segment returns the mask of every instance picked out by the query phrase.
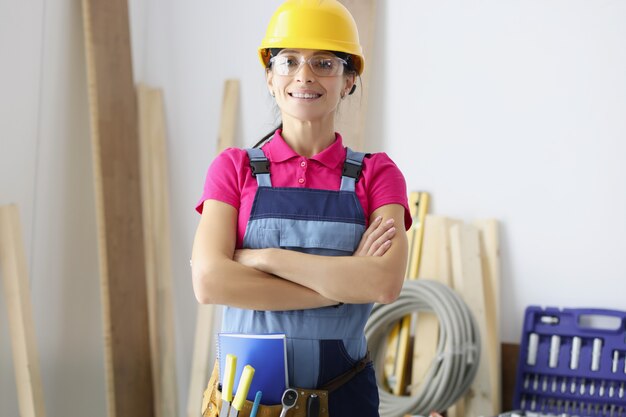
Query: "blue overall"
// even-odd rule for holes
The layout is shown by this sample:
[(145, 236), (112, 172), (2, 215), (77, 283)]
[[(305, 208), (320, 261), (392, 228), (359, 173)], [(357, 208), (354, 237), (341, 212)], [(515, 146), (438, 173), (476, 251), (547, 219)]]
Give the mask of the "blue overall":
[[(348, 149), (339, 191), (302, 188), (272, 187), (269, 171), (269, 162), (261, 149), (247, 149), (258, 186), (244, 237), (243, 247), (252, 249), (267, 248), (280, 248), (327, 256), (351, 256), (356, 249), (365, 230), (365, 216), (355, 191), (355, 183), (359, 175), (364, 155)], [(364, 328), (373, 304), (341, 304), (336, 306), (301, 310), (277, 311), (262, 311), (225, 307), (222, 328), (222, 332), (249, 333), (285, 333), (286, 337), (290, 386), (314, 390), (352, 368), (367, 352)], [(370, 362), (364, 370), (329, 395), (330, 417), (378, 416), (378, 393), (373, 366)]]

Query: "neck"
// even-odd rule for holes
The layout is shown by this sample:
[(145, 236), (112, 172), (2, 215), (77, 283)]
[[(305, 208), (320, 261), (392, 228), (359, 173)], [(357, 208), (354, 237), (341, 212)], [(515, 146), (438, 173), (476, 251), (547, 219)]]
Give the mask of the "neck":
[(286, 143), (298, 154), (306, 157), (310, 157), (321, 152), (329, 146), (335, 141), (335, 133), (333, 120), (325, 121), (305, 121), (299, 120), (283, 115), (283, 125), (282, 136)]

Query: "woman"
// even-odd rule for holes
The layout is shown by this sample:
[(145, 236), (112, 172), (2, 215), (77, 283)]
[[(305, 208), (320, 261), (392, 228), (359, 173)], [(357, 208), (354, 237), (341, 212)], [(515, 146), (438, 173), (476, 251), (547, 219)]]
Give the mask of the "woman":
[(229, 149), (220, 154), (209, 168), (203, 195), (197, 208), (202, 215), (195, 238), (192, 257), (194, 291), (199, 302), (225, 305), (222, 331), (240, 333), (285, 333), (287, 337), (289, 378), (291, 386), (308, 389), (327, 388), (330, 381), (336, 381), (328, 396), (330, 416), (378, 416), (378, 395), (373, 367), (367, 356), (367, 348), (363, 330), (374, 302), (387, 303), (396, 300), (402, 286), (407, 258), (407, 241), (405, 231), (411, 224), (404, 178), (394, 163), (383, 153), (367, 155), (343, 148), (341, 135), (335, 132), (335, 116), (339, 102), (353, 92), (364, 63), (355, 23), (348, 11), (336, 0), (288, 0), (275, 12), (258, 53), (266, 71), (267, 88), (281, 111), (282, 126), (263, 139), (270, 139), (263, 146), (247, 150)]

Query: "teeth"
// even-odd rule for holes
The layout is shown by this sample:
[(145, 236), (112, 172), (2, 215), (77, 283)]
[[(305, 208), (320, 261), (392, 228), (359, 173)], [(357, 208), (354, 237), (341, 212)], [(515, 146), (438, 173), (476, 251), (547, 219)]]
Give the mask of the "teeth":
[(309, 99), (316, 98), (320, 96), (319, 94), (301, 93), (292, 93), (291, 95), (296, 98), (300, 98)]

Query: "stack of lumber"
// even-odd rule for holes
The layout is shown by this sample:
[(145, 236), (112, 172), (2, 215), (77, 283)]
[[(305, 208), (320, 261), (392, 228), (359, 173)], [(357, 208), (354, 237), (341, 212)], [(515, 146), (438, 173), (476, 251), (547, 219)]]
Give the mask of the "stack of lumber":
[[(477, 322), (481, 337), (481, 349), (479, 369), (474, 382), (463, 399), (458, 402), (448, 415), (474, 417), (496, 415), (500, 412), (501, 402), (499, 316), (499, 304), (500, 272), (498, 224), (496, 220), (482, 220), (469, 223), (441, 216), (427, 215), (425, 219), (422, 260), (418, 276), (422, 278), (435, 279), (450, 286), (458, 292), (470, 308)], [(424, 347), (437, 340), (436, 326), (432, 326), (427, 334), (419, 334), (419, 326), (415, 335), (412, 383), (412, 392), (416, 391), (425, 372), (424, 363), (428, 360)]]
[[(501, 410), (501, 374), (499, 328), (499, 292), (500, 272), (498, 222), (492, 219), (467, 222), (442, 216), (426, 214), (426, 207), (428, 200), (424, 200), (424, 193), (411, 193), (410, 203), (414, 220), (413, 230), (409, 231), (410, 255), (407, 279), (430, 279), (440, 281), (457, 291), (470, 308), (478, 325), (482, 347), (479, 359), (479, 367), (475, 380), (463, 398), (449, 410), (434, 410), (441, 412), (446, 411), (449, 417), (473, 417), (497, 415)], [(439, 335), (439, 322), (432, 313), (420, 312), (404, 319), (404, 327), (410, 329), (403, 335), (402, 325), (391, 331), (386, 355), (385, 370), (387, 389), (397, 395), (417, 395), (422, 383), (429, 383), (424, 379), (433, 362)], [(421, 204), (421, 210), (415, 209)]]

